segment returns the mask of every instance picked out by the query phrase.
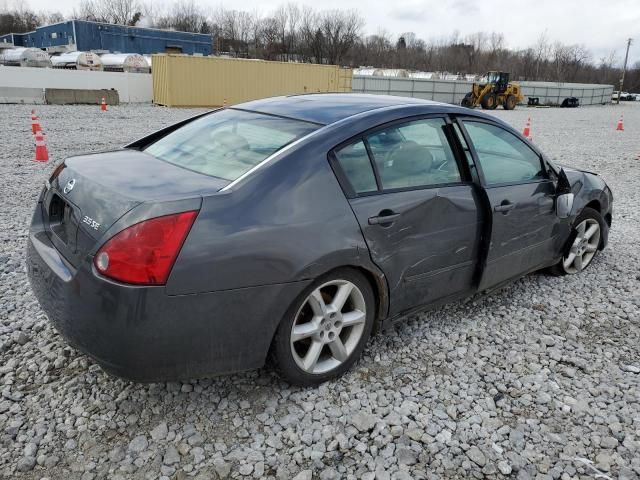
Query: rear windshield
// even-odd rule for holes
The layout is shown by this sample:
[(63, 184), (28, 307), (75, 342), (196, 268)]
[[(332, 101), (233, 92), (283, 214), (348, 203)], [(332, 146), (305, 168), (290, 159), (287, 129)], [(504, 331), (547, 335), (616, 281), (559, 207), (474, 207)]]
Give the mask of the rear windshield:
[(169, 134), (147, 147), (144, 151), (164, 161), (201, 173), (232, 181), (236, 179), (268, 157), (288, 144), (318, 128), (316, 125), (295, 120), (280, 118), (262, 114), (229, 109), (224, 109), (193, 121)]

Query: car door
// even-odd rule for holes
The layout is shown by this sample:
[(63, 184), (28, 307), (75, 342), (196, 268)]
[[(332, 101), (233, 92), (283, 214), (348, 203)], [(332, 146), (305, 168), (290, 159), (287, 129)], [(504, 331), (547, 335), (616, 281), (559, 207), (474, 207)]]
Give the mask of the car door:
[(343, 184), (351, 206), (357, 218), (373, 260), (386, 275), (390, 291), (390, 315), (447, 297), (470, 292), (473, 286), (482, 222), (477, 189), (462, 170), (447, 138), (448, 120), (441, 116), (394, 123), (369, 132), (338, 147), (331, 153), (332, 164)]
[(515, 134), (492, 122), (473, 118), (463, 118), (461, 121), (470, 150), (477, 167), (480, 180), (486, 193), (491, 211), (491, 226), (490, 241), (479, 289), (483, 290), (547, 265), (557, 256), (557, 236), (559, 232), (559, 220), (554, 212), (556, 188), (540, 155)]

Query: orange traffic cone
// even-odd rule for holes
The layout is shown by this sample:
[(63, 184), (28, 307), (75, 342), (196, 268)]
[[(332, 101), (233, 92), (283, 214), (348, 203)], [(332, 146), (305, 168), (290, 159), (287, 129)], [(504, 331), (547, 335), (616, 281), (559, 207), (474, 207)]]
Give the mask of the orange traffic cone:
[(223, 108), (226, 108), (227, 107), (226, 98), (224, 98), (223, 103)]
[(32, 132), (34, 134), (39, 131), (41, 131), (41, 126), (40, 128), (39, 120), (35, 113), (35, 110), (32, 110), (31, 118)]
[(622, 114), (619, 120), (618, 119), (616, 130), (619, 131), (624, 131), (623, 116)]
[(107, 103), (106, 105), (105, 97), (102, 97), (101, 104), (101, 111), (107, 111)]
[(47, 150), (42, 131), (38, 130), (35, 135), (35, 156), (34, 160), (40, 162), (45, 162), (49, 159)]
[(531, 131), (531, 121), (530, 117), (529, 117), (523, 130), (523, 136), (524, 136), (529, 140), (531, 141), (532, 140)]

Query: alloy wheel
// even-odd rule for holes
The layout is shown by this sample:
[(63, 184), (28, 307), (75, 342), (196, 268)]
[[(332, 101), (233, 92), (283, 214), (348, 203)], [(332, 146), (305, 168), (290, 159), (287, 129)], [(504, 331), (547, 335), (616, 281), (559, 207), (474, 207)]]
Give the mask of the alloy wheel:
[(332, 280), (316, 288), (306, 299), (297, 313), (290, 334), (290, 344), (293, 357), (298, 367), (307, 373), (318, 374), (329, 372), (344, 363), (357, 347), (364, 332), (367, 315), (364, 297), (357, 285), (345, 280)]
[(600, 241), (601, 232), (599, 223), (596, 219), (588, 218), (578, 224), (576, 228), (576, 237), (569, 251), (563, 259), (563, 267), (566, 273), (573, 274), (578, 273), (588, 266), (596, 254)]

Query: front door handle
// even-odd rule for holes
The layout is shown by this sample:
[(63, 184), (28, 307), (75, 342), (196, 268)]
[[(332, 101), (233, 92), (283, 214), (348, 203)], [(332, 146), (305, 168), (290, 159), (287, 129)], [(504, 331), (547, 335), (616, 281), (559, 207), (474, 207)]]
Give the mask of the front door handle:
[(368, 220), (369, 225), (390, 225), (401, 216), (397, 213), (390, 213), (392, 212), (387, 213), (384, 211), (377, 216), (369, 217)]
[(496, 212), (500, 212), (504, 214), (508, 213), (511, 210), (517, 205), (506, 200), (499, 205), (495, 205), (494, 207), (494, 211)]

